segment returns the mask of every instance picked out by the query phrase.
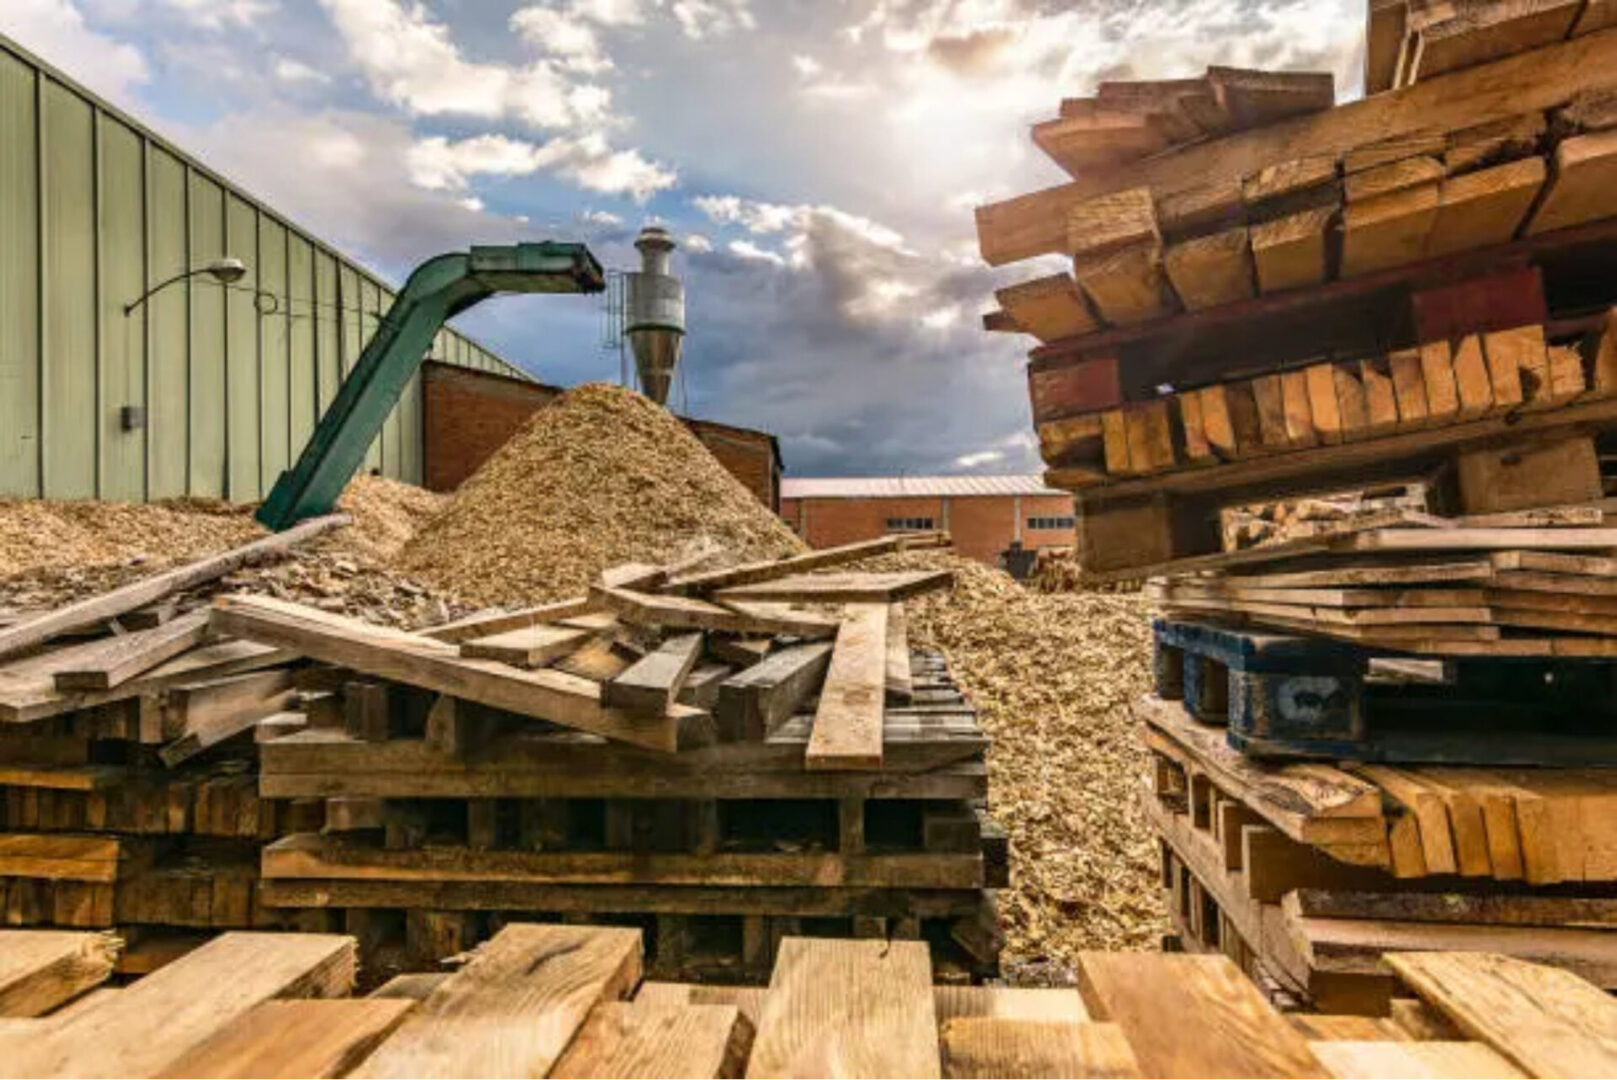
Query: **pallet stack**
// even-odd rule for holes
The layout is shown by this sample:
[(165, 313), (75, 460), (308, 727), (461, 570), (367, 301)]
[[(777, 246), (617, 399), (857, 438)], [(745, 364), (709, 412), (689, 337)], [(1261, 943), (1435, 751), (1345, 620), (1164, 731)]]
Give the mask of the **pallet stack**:
[(13, 1072), (34, 1076), (610, 1077), (653, 1076), (1037, 1077), (1606, 1076), (1617, 1074), (1610, 1033), (1617, 1024), (1617, 1003), (1568, 973), (1493, 955), (1394, 954), (1386, 958), (1408, 993), (1392, 1022), (1337, 1015), (1281, 1016), (1222, 957), (1089, 953), (1082, 955), (1078, 990), (939, 986), (922, 943), (788, 938), (764, 989), (644, 980), (641, 934), (631, 929), (518, 923), (507, 927), (452, 973), (400, 976), (365, 998), (353, 998), (356, 942), (336, 935), (229, 934), (124, 989), (102, 988), (116, 945), (91, 935), (13, 931), (0, 935), (0, 1045)]
[(262, 906), (257, 880), (259, 845), (309, 821), (319, 805), (263, 802), (258, 796), (255, 730), (267, 736), (299, 725), (314, 696), (303, 692), (303, 676), (288, 653), (214, 633), (205, 603), (187, 590), (208, 586), (243, 566), (285, 556), (294, 546), (347, 520), (330, 517), (54, 610), (22, 616), (0, 629), (0, 908), (6, 925), (118, 929), (130, 943), (120, 962), (137, 971), (220, 930), (295, 925), (295, 921)]
[(1182, 942), (1228, 953), (1262, 984), (1328, 1011), (1386, 1014), (1395, 979), (1378, 955), (1389, 949), (1491, 950), (1562, 966), (1603, 987), (1617, 988), (1617, 608), (1617, 530), (1566, 523), (1582, 515), (1566, 510), (1555, 525), (1468, 527), (1437, 521), (1258, 546), (1148, 586), (1164, 613), (1155, 623), (1155, 693), (1136, 710), (1155, 765), (1145, 808), (1161, 842), (1165, 888)]
[(322, 800), (324, 823), (269, 843), (262, 852), (263, 900), (357, 934), (370, 972), (433, 961), (471, 946), (518, 912), (631, 921), (652, 930), (654, 969), (678, 977), (764, 978), (783, 935), (807, 932), (932, 941), (943, 967), (962, 979), (995, 972), (999, 945), (991, 892), (1008, 874), (1005, 836), (986, 814), (985, 735), (938, 655), (910, 650), (905, 632), (904, 599), (950, 585), (949, 571), (859, 575), (834, 568), (860, 558), (938, 541), (893, 537), (771, 562), (696, 573), (633, 564), (608, 570), (587, 597), (520, 611), (481, 615), (420, 634), (398, 632), (261, 596), (222, 597), (212, 612), (217, 630), (318, 662), (341, 704), (327, 720), (261, 745), (260, 795), (269, 800)]
[[(1405, 55), (1397, 88), (1333, 108), (1328, 76), (1213, 68), (1197, 78), (1101, 85), (1093, 98), (1063, 101), (1060, 118), (1034, 127), (1033, 140), (1074, 177), (1070, 183), (978, 209), (981, 255), (996, 267), (1047, 253), (1070, 256), (1072, 271), (1002, 287), (988, 329), (1034, 335), (1028, 387), (1049, 483), (1075, 492), (1080, 503), (1079, 555), (1090, 580), (1123, 579), (1221, 548), (1220, 511), (1235, 503), (1447, 473), (1445, 513), (1479, 514), (1602, 497), (1596, 438), (1617, 427), (1617, 187), (1617, 34), (1592, 0), (1527, 5), (1491, 0), (1465, 4), (1372, 4), (1372, 61), (1387, 47), (1387, 10), (1409, 11), (1390, 39)], [(1559, 455), (1565, 467), (1523, 472), (1552, 479), (1550, 487), (1492, 488), (1473, 479), (1524, 453)]]

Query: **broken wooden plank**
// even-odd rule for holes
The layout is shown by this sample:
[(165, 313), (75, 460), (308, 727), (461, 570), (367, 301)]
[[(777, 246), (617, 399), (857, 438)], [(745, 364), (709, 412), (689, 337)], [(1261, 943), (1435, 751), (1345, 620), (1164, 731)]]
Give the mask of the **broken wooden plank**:
[(0, 949), (0, 1017), (34, 1017), (43, 1015), (104, 981), (111, 975), (120, 942), (112, 934), (58, 930), (11, 930), (5, 932), (4, 947)]
[(849, 605), (834, 646), (805, 756), (806, 769), (874, 769), (881, 768), (886, 666), (887, 604), (861, 604)]
[(105, 691), (109, 690), (205, 641), (209, 634), (208, 615), (205, 610), (191, 613), (148, 630), (133, 632), (99, 642), (100, 648), (84, 656), (72, 665), (56, 670), (53, 677), (55, 686), (61, 690)]
[(309, 657), (361, 672), (541, 719), (649, 748), (671, 752), (677, 749), (680, 723), (701, 713), (676, 705), (657, 723), (602, 705), (599, 684), (552, 669), (524, 670), (493, 662), (461, 658), (453, 645), (264, 597), (232, 596), (217, 600), (213, 618), (225, 632), (280, 645)]
[(283, 555), (293, 547), (350, 521), (347, 514), (333, 514), (303, 522), (293, 528), (175, 568), (108, 592), (58, 608), (0, 629), (0, 657), (6, 657), (41, 644), (64, 633), (98, 624), (187, 588), (215, 580), (243, 566)]
[(163, 724), (163, 734), (171, 740), (158, 754), (166, 766), (172, 767), (221, 742), (250, 729), (261, 719), (285, 710), (294, 699), (293, 676), (291, 670), (280, 669), (232, 676), (203, 683), (184, 684), (170, 689)]
[(276, 1000), (263, 1002), (165, 1066), (161, 1074), (171, 1078), (268, 1078), (343, 1077), (397, 1028), (416, 1003), (412, 999), (389, 996), (357, 999), (321, 1000)]
[(507, 925), (461, 968), (435, 987), (387, 1040), (350, 1075), (371, 1078), (547, 1076), (596, 1004), (624, 997), (641, 978), (641, 936), (637, 929), (516, 923)]
[(670, 636), (656, 649), (604, 684), (602, 688), (602, 704), (623, 709), (633, 713), (661, 715), (672, 705), (702, 653), (703, 636), (700, 632)]
[(576, 650), (592, 638), (594, 631), (542, 624), (535, 624), (494, 635), (461, 641), (459, 655), (470, 658), (493, 660), (525, 668), (541, 667)]
[(929, 948), (921, 941), (836, 940), (787, 937), (781, 942), (747, 1070), (748, 1078), (812, 1076), (937, 1078), (942, 1075)]
[(793, 715), (802, 703), (819, 688), (830, 662), (832, 645), (821, 642), (790, 646), (768, 656), (758, 663), (739, 672), (720, 686), (716, 712), (722, 737), (732, 740), (757, 740), (766, 737)]

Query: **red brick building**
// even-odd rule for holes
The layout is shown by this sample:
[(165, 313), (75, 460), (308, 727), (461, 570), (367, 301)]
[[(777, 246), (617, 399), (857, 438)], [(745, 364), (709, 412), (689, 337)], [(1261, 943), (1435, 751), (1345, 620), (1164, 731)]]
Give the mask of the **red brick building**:
[(1047, 487), (1037, 475), (975, 476), (786, 479), (782, 484), (781, 515), (813, 547), (827, 547), (900, 531), (948, 530), (959, 553), (992, 565), (1001, 565), (1001, 555), (1016, 542), (1027, 550), (1075, 544), (1075, 512), (1072, 494)]
[[(452, 491), (515, 433), (535, 411), (564, 392), (558, 387), (430, 361), (422, 367), (423, 402), (424, 486), (435, 491)], [(779, 512), (781, 460), (777, 439), (766, 433), (705, 420), (681, 418), (717, 459), (767, 506)]]

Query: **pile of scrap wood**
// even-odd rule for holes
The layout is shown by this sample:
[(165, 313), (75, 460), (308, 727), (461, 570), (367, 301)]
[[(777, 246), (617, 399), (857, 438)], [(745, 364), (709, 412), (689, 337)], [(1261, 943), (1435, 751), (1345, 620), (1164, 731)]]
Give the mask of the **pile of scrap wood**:
[(1220, 514), (1226, 552), (1338, 532), (1353, 531), (1425, 518), (1432, 502), (1424, 484), (1398, 484), (1287, 500), (1271, 500), (1227, 507)]
[(247, 594), (219, 598), (211, 616), (217, 630), (317, 662), (342, 703), (336, 718), (261, 744), (260, 791), (269, 800), (324, 800), (324, 828), (287, 834), (263, 850), (263, 899), (274, 907), (304, 909), (361, 933), (374, 969), (399, 940), (415, 958), (451, 955), (487, 935), (501, 911), (559, 911), (637, 918), (655, 925), (654, 951), (659, 970), (760, 977), (782, 936), (811, 918), (861, 936), (928, 936), (947, 944), (955, 971), (991, 972), (999, 949), (990, 893), (1007, 875), (1005, 837), (985, 811), (987, 740), (939, 657), (908, 647), (903, 601), (951, 586), (949, 571), (850, 573), (836, 568), (870, 556), (948, 542), (928, 535), (884, 538), (767, 562), (710, 570), (630, 564), (607, 569), (584, 596), (538, 607), (483, 613), (415, 635)]
[(87, 935), (4, 934), (5, 1047), (19, 1074), (49, 1076), (752, 1076), (1064, 1077), (1069, 1076), (1605, 1076), (1617, 1070), (1609, 1036), (1617, 1006), (1596, 988), (1564, 972), (1492, 954), (1395, 953), (1386, 959), (1405, 990), (1391, 1018), (1277, 1013), (1222, 956), (1087, 953), (1077, 988), (1019, 989), (938, 985), (922, 943), (787, 938), (765, 988), (645, 980), (640, 935), (634, 929), (540, 924), (509, 925), (454, 972), (401, 976), (368, 998), (351, 998), (356, 960), (353, 939), (334, 936), (229, 934), (120, 991), (97, 988), (110, 969), (110, 944)]

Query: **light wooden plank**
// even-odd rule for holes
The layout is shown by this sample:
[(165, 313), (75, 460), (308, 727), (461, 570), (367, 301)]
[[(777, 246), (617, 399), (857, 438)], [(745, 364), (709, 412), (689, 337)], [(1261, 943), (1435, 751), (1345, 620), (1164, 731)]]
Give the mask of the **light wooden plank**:
[(765, 581), (840, 565), (917, 546), (926, 546), (935, 539), (936, 534), (892, 535), (814, 551), (777, 560), (757, 562), (680, 577), (665, 585), (665, 591), (700, 596), (714, 590)]
[(940, 1077), (941, 1069), (929, 947), (922, 941), (837, 940), (787, 937), (781, 943), (747, 1071), (747, 1077)]
[(935, 1006), (940, 1023), (954, 1018), (979, 1017), (1073, 1023), (1088, 1021), (1089, 1017), (1077, 992), (1072, 988), (1033, 988), (1023, 987), (939, 985), (934, 990)]
[(1321, 284), (1329, 275), (1328, 230), (1338, 210), (1333, 206), (1306, 210), (1250, 228), (1250, 244), (1260, 292), (1265, 294)]
[(482, 1077), (545, 1076), (597, 1004), (623, 997), (641, 977), (641, 940), (637, 929), (511, 923), (478, 950), (469, 962), (433, 990), (386, 1041), (350, 1075), (375, 1078)]
[(589, 630), (541, 624), (536, 624), (493, 635), (464, 641), (460, 645), (460, 655), (468, 658), (493, 660), (525, 668), (540, 667), (581, 647), (595, 635)]
[(635, 713), (661, 715), (672, 705), (702, 653), (703, 636), (700, 632), (671, 636), (656, 649), (604, 684), (602, 688), (602, 702), (608, 706), (622, 708)]
[(1208, 235), (1195, 237), (1169, 247), (1165, 255), (1165, 269), (1172, 285), (1187, 310), (1199, 310), (1250, 298), (1255, 294), (1255, 271), (1247, 228), (1240, 227)]
[(1305, 1039), (1267, 1004), (1255, 986), (1225, 956), (1081, 953), (1078, 958), (1079, 988), (1092, 1017), (1117, 1024), (1134, 1048), (1144, 1075), (1160, 1077), (1313, 1077), (1323, 1075), (1322, 1066), (1310, 1051)]
[(111, 974), (120, 943), (110, 934), (49, 930), (11, 930), (0, 933), (0, 1017), (33, 1017), (43, 1015), (103, 981)]
[(1437, 215), (1425, 241), (1425, 254), (1430, 257), (1508, 242), (1514, 237), (1547, 176), (1544, 160), (1535, 156), (1446, 179), (1441, 185)]
[(1488, 953), (1394, 953), (1385, 959), (1394, 972), (1421, 997), (1449, 1017), (1467, 1036), (1488, 1044), (1533, 1077), (1585, 1077), (1617, 1075), (1617, 1001), (1576, 976), (1560, 969)]
[(1417, 1080), (1464, 1080), (1468, 1078), (1495, 1078), (1513, 1080), (1526, 1075), (1490, 1048), (1480, 1043), (1444, 1041), (1425, 1042), (1349, 1041), (1311, 1041), (1310, 1048), (1335, 1076), (1347, 1080), (1386, 1080), (1390, 1078), (1413, 1078)]
[(1089, 333), (1099, 328), (1099, 322), (1089, 310), (1073, 278), (1066, 272), (1030, 280), (996, 290), (995, 295), (1001, 307), (1019, 329), (1046, 343)]
[(716, 714), (726, 737), (749, 740), (763, 739), (791, 717), (802, 703), (820, 687), (830, 662), (832, 647), (830, 643), (816, 642), (787, 647), (771, 654), (760, 662), (737, 673), (720, 686)]
[(1161, 245), (1152, 240), (1100, 254), (1081, 256), (1074, 260), (1073, 273), (1089, 300), (1107, 323), (1116, 326), (1142, 323), (1174, 311), (1163, 263)]
[(1104, 1077), (1127, 1078), (1142, 1076), (1132, 1048), (1117, 1024), (1085, 1022), (1079, 1023), (982, 1017), (971, 1017), (946, 1020), (940, 1033), (945, 1077), (957, 1078), (1062, 1077)]
[(207, 611), (191, 613), (153, 628), (108, 639), (100, 643), (100, 648), (69, 666), (56, 670), (53, 677), (55, 686), (64, 691), (82, 690), (95, 691), (109, 690), (205, 641), (209, 634)]
[(658, 723), (602, 705), (599, 685), (573, 675), (546, 669), (528, 671), (489, 661), (463, 659), (450, 644), (263, 597), (232, 596), (217, 600), (213, 620), (226, 632), (282, 646), (315, 659), (463, 699), (543, 719), (653, 749), (675, 751), (680, 721), (700, 714), (675, 704)]
[(625, 622), (674, 630), (700, 630), (744, 634), (786, 634), (809, 638), (831, 637), (838, 627), (835, 621), (800, 612), (768, 608), (752, 602), (724, 605), (682, 596), (641, 593), (592, 585), (591, 596), (602, 606), (614, 612)]
[(552, 1079), (581, 1080), (588, 1078), (706, 1078), (739, 1076), (752, 1042), (753, 1028), (735, 1005), (709, 1004), (664, 1005), (638, 999), (633, 1003), (605, 1002), (597, 1006), (549, 1074)]
[(139, 980), (118, 996), (39, 1036), (21, 1042), (0, 1036), (8, 1067), (16, 1076), (139, 1077), (160, 1075), (170, 1062), (265, 1001), (275, 998), (341, 996), (352, 987), (356, 962), (354, 939), (332, 935), (232, 932), (220, 936)]
[(887, 624), (886, 693), (888, 697), (901, 703), (908, 703), (913, 698), (913, 687), (906, 607), (901, 601), (889, 605)]
[(162, 1075), (175, 1078), (278, 1078), (343, 1077), (400, 1024), (416, 1003), (412, 999), (396, 997), (374, 997), (360, 999), (267, 1001), (257, 1006), (165, 1066)]
[(881, 768), (882, 761), (883, 720), (885, 701), (887, 604), (861, 604), (849, 606), (835, 643), (805, 756), (806, 769)]
[(592, 603), (586, 596), (512, 611), (477, 612), (470, 616), (419, 631), (424, 636), (448, 643), (458, 643), (474, 639), (492, 636), (538, 624), (552, 622), (584, 614), (592, 610)]
[(1543, 198), (1526, 228), (1527, 235), (1535, 235), (1610, 216), (1616, 208), (1610, 195), (1617, 180), (1617, 128), (1566, 138), (1556, 146), (1553, 174)]
[(861, 573), (798, 575), (767, 582), (719, 590), (712, 595), (717, 602), (765, 600), (777, 600), (810, 603), (897, 602), (951, 587), (955, 578), (951, 570), (885, 573)]

